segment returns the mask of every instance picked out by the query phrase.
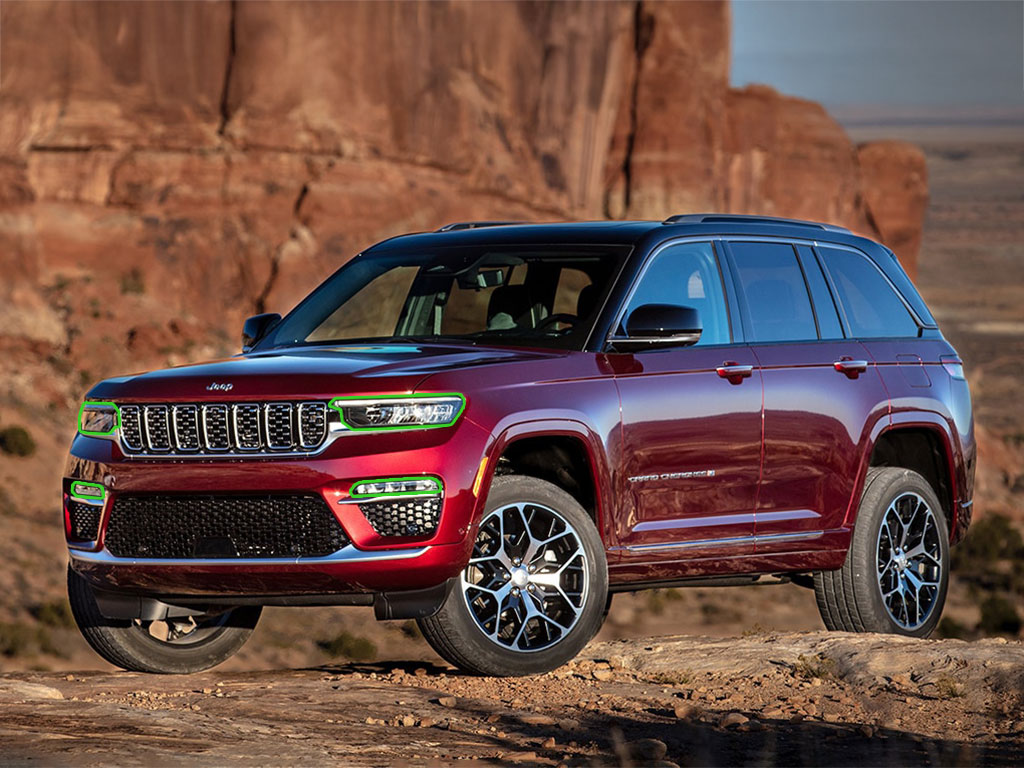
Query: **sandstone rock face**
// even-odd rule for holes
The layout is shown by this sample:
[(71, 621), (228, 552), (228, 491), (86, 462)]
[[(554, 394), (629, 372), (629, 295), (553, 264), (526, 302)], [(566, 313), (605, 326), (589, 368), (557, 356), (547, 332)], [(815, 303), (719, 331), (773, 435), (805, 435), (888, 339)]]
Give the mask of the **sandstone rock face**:
[(889, 241), (910, 268), (915, 262), (926, 190), (923, 160), (915, 148), (891, 143), (856, 148), (821, 107), (758, 87), (729, 89), (729, 7), (726, 2), (318, 3), (141, 3), (44, 1), (0, 3), (0, 350), (13, 374), (0, 383), (0, 404), (65, 424), (89, 383), (103, 377), (235, 351), (241, 319), (257, 310), (283, 311), (363, 246), (390, 235), (462, 219), (662, 218), (673, 213), (718, 210), (828, 219)]

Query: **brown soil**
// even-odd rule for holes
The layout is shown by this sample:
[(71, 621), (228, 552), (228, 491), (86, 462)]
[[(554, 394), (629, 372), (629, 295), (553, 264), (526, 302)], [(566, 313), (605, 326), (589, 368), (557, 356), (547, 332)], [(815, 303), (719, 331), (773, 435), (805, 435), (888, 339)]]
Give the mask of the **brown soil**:
[(290, 671), (234, 673), (220, 671), (185, 677), (158, 677), (129, 674), (19, 674), (0, 677), (0, 733), (5, 763), (62, 765), (215, 763), (220, 764), (312, 764), (338, 759), (349, 765), (486, 763), (545, 765), (693, 765), (732, 764), (799, 765), (1020, 764), (1024, 757), (1020, 699), (1024, 667), (1024, 646), (1004, 641), (925, 641), (861, 635), (813, 633), (760, 635), (726, 640), (681, 636), (593, 644), (579, 660), (548, 675), (530, 679), (469, 678), (439, 664), (349, 664)]

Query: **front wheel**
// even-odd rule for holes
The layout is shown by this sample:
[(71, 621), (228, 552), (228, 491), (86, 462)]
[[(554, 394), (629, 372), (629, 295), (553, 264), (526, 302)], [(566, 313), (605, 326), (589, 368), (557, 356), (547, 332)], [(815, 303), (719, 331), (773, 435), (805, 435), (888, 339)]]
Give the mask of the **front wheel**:
[(261, 606), (241, 607), (207, 614), (156, 621), (106, 619), (99, 610), (90, 584), (68, 566), (68, 594), (73, 616), (82, 634), (91, 647), (104, 659), (114, 665), (129, 671), (164, 674), (184, 674), (198, 672), (215, 666), (235, 654), (251, 635), (261, 614)]
[(948, 526), (935, 491), (920, 474), (902, 467), (871, 468), (867, 477), (847, 558), (841, 570), (814, 574), (814, 585), (818, 606), (826, 627), (833, 630), (891, 633), (926, 638), (938, 623), (947, 593), (949, 569), (949, 539)]
[(520, 676), (547, 672), (574, 658), (600, 628), (607, 602), (608, 575), (603, 543), (589, 515), (569, 494), (550, 483), (527, 476), (501, 476), (494, 479), (469, 564), (438, 614), (418, 621), (424, 637), (439, 655), (459, 668), (472, 673), (496, 676)]

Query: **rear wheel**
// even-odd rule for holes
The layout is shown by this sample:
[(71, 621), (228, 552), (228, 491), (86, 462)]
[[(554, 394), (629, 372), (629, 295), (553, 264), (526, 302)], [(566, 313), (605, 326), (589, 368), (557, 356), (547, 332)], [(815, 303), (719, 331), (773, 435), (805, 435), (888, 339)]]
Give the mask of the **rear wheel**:
[(479, 674), (502, 676), (538, 674), (554, 669), (574, 657), (599, 630), (606, 609), (608, 582), (604, 546), (589, 515), (569, 494), (548, 482), (525, 476), (501, 476), (494, 480), (469, 564), (438, 614), (418, 621), (425, 638), (442, 657), (461, 669)]
[(949, 564), (949, 539), (948, 526), (934, 491), (922, 476), (908, 469), (886, 467), (870, 469), (867, 477), (849, 552), (841, 570), (814, 574), (814, 586), (819, 609), (826, 627), (833, 630), (892, 633), (918, 637), (927, 637), (938, 623), (947, 593)]
[(68, 567), (68, 593), (73, 616), (87, 642), (105, 660), (125, 670), (152, 673), (181, 674), (197, 672), (213, 667), (235, 654), (248, 639), (256, 625), (261, 613), (261, 607), (242, 607), (211, 613), (153, 621), (108, 619), (99, 610), (92, 589), (86, 580)]

